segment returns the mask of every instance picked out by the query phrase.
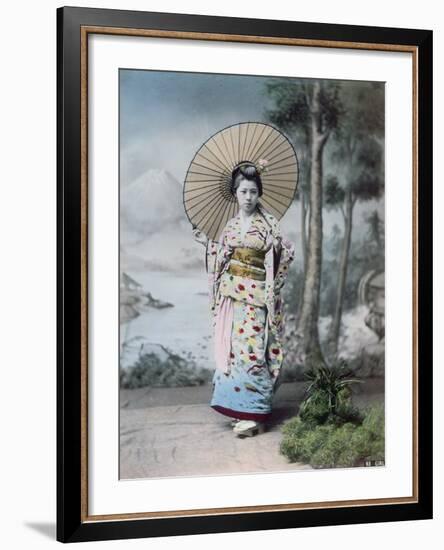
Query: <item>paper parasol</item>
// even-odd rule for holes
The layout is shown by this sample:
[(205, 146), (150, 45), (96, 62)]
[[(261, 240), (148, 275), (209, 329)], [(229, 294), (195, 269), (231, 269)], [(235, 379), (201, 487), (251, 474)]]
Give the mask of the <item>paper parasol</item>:
[(228, 220), (237, 214), (238, 210), (237, 198), (230, 191), (232, 170), (242, 162), (251, 162), (260, 167), (265, 166), (260, 175), (264, 194), (259, 199), (259, 204), (280, 220), (292, 202), (297, 188), (298, 178), (298, 161), (293, 146), (284, 134), (269, 124), (258, 122), (245, 122), (230, 126), (219, 131), (208, 139), (198, 150), (189, 166), (184, 184), (183, 195), (184, 207), (191, 224), (199, 229), (212, 240), (218, 240), (220, 234)]

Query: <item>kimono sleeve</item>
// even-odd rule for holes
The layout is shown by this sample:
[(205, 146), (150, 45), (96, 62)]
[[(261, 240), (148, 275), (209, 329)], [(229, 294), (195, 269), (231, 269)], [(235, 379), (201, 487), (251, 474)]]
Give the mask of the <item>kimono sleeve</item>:
[(281, 231), (280, 224), (275, 220), (273, 220), (271, 235), (268, 238), (272, 239), (273, 247), (273, 258), (274, 270), (273, 277), (274, 279), (271, 291), (276, 295), (278, 295), (286, 280), (291, 262), (293, 261), (295, 253), (295, 248), (292, 242), (285, 238)]
[(208, 281), (210, 304), (210, 308), (214, 314), (215, 312), (218, 301), (218, 292), (220, 280), (223, 273), (228, 267), (230, 258), (234, 249), (228, 245), (227, 238), (227, 231), (224, 229), (218, 241), (216, 241), (209, 239), (206, 252), (206, 260)]
[(295, 248), (293, 243), (283, 237), (281, 240), (280, 253), (280, 258), (279, 262), (275, 276), (274, 283), (274, 287), (276, 294), (280, 291), (284, 284), (287, 278), (289, 268), (294, 258), (295, 252)]

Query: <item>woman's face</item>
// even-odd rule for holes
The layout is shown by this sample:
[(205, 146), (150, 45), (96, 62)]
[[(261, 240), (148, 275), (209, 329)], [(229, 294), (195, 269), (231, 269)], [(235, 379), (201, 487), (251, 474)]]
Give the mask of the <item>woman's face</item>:
[(239, 207), (245, 214), (249, 215), (255, 210), (259, 197), (258, 189), (256, 184), (254, 181), (248, 180), (241, 176), (239, 185), (236, 191), (236, 196), (238, 201)]

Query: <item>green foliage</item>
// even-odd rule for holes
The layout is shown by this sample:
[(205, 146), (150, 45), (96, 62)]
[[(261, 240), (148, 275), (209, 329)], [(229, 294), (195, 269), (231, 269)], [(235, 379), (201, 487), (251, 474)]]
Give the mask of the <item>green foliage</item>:
[(334, 208), (343, 203), (345, 198), (345, 192), (343, 187), (339, 183), (339, 179), (335, 176), (331, 175), (327, 177), (326, 183), (324, 189), (324, 202), (327, 210)]
[(292, 462), (297, 461), (308, 463), (316, 468), (348, 467), (357, 465), (365, 459), (376, 460), (384, 460), (384, 411), (382, 405), (373, 406), (361, 411), (352, 405), (350, 386), (359, 380), (350, 377), (351, 372), (344, 360), (330, 367), (320, 366), (311, 368), (306, 375), (309, 382), (306, 392), (306, 397), (300, 407), (298, 416), (287, 422), (282, 429), (283, 437), (279, 451)]
[(370, 214), (366, 216), (366, 221), (368, 225), (367, 237), (369, 241), (379, 248), (383, 247), (384, 235), (384, 223), (381, 219), (377, 210), (373, 210)]
[(336, 130), (338, 134), (341, 130), (342, 124), (342, 120), (346, 112), (341, 96), (341, 85), (334, 82), (326, 82), (321, 85), (320, 99), (321, 117), (323, 124), (323, 130), (330, 129)]
[(335, 429), (332, 427), (324, 439), (322, 443), (313, 454), (311, 458), (311, 462), (314, 467), (320, 467), (353, 466), (360, 457), (353, 448), (349, 444), (350, 440), (355, 429), (353, 424), (347, 423)]
[[(311, 132), (310, 123), (313, 113), (311, 105), (315, 83), (305, 80), (293, 80), (274, 78), (268, 81), (265, 86), (265, 92), (273, 100), (273, 108), (266, 111), (266, 118), (285, 131), (296, 131), (301, 135), (300, 139), (308, 145)], [(334, 130), (339, 128), (341, 119), (344, 113), (344, 109), (341, 99), (341, 86), (334, 82), (320, 81), (319, 104), (320, 114), (319, 119), (322, 125), (321, 131)]]
[(309, 384), (306, 389), (306, 396), (300, 407), (299, 414), (302, 420), (312, 425), (330, 423), (338, 425), (348, 422), (360, 423), (362, 420), (359, 410), (352, 406), (350, 388), (351, 384), (360, 382), (360, 380), (351, 377), (352, 372), (348, 367), (346, 361), (341, 361), (336, 364), (331, 366), (326, 366), (322, 365), (311, 368), (305, 375), (309, 382)]
[(312, 457), (323, 444), (326, 439), (333, 428), (330, 426), (318, 426), (314, 429), (310, 429), (310, 425), (302, 421), (300, 417), (296, 417), (283, 425), (282, 429), (283, 437), (280, 446), (280, 452), (292, 462), (298, 461), (310, 463)]
[(274, 107), (266, 112), (267, 118), (285, 131), (290, 131), (294, 129), (301, 129), (305, 134), (307, 140), (309, 132), (309, 118), (310, 114), (307, 99), (306, 87), (304, 82), (293, 82), (286, 79), (279, 79), (273, 78), (268, 81), (265, 86), (267, 95), (273, 99)]
[(363, 414), (364, 418), (362, 424), (357, 425), (348, 421), (340, 425), (329, 423), (321, 425), (314, 425), (303, 420), (298, 416), (287, 422), (282, 428), (283, 438), (280, 445), (280, 452), (292, 462), (305, 462), (316, 468), (350, 467), (362, 464), (363, 460), (384, 460), (385, 453), (384, 422), (384, 410), (382, 405), (373, 405), (365, 410)]
[[(362, 426), (362, 430), (356, 434), (356, 438), (355, 443), (360, 450), (361, 454), (365, 454), (368, 459), (375, 460), (383, 460), (384, 458), (385, 439), (384, 420), (384, 409), (382, 405), (371, 407), (367, 408)], [(368, 440), (370, 447), (367, 451), (365, 447)]]
[(162, 360), (154, 353), (148, 353), (141, 356), (134, 366), (129, 369), (121, 369), (120, 376), (120, 388), (131, 389), (149, 386), (154, 387), (172, 387), (195, 386), (203, 384), (210, 380), (211, 374), (208, 370), (196, 368), (184, 359), (176, 354), (170, 353), (166, 360)]

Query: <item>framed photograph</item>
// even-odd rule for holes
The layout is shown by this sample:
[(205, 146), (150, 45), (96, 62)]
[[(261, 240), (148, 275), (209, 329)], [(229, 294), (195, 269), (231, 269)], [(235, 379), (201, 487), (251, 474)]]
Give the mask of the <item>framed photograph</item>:
[(432, 32), (428, 30), (354, 26), (272, 20), (66, 7), (57, 10), (58, 62), (58, 294), (57, 539), (66, 542), (273, 529), (432, 518)]

